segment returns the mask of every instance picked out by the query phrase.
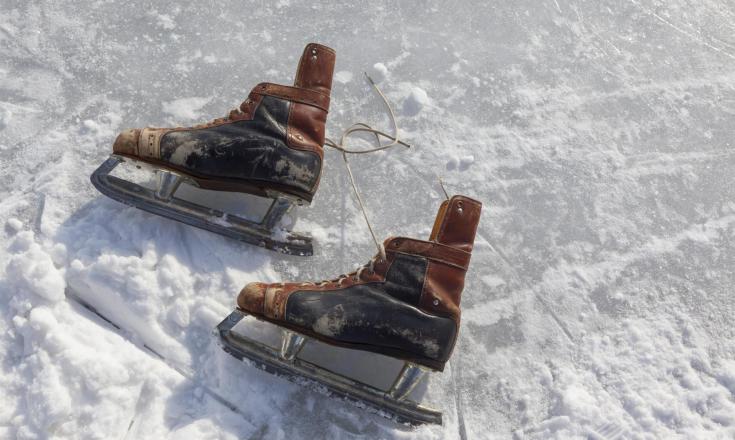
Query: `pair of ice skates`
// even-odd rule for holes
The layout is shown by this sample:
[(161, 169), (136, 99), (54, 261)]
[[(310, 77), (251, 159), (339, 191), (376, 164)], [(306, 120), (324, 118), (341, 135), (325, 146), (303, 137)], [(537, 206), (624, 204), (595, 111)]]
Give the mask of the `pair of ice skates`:
[[(310, 382), (322, 385), (332, 394), (371, 407), (398, 420), (414, 423), (441, 423), (441, 413), (406, 398), (426, 371), (442, 371), (455, 346), (460, 318), (459, 304), (482, 204), (465, 196), (453, 196), (442, 203), (428, 241), (402, 237), (387, 238), (379, 247), (379, 253), (357, 271), (328, 281), (272, 284), (250, 283), (239, 293), (236, 310), (216, 327), (224, 350), (238, 358), (250, 360), (264, 370), (300, 383)], [(261, 82), (242, 104), (225, 117), (194, 127), (132, 129), (120, 134), (113, 145), (113, 154), (91, 175), (92, 182), (104, 195), (153, 213), (260, 246), (291, 254), (312, 255), (311, 239), (305, 235), (277, 230), (280, 219), (295, 204), (310, 203), (318, 186), (322, 168), (325, 129), (336, 52), (319, 44), (308, 44), (301, 58), (293, 87)], [(402, 370), (389, 390), (382, 390), (328, 370), (297, 357), (309, 337), (336, 346), (377, 353), (406, 361)], [(174, 193), (182, 182), (206, 189), (250, 193), (274, 200), (261, 222), (254, 222), (176, 198)], [(232, 328), (248, 314), (283, 328), (282, 346), (278, 350), (234, 332)], [(123, 160), (154, 169), (158, 175), (157, 189), (152, 190), (109, 174)]]

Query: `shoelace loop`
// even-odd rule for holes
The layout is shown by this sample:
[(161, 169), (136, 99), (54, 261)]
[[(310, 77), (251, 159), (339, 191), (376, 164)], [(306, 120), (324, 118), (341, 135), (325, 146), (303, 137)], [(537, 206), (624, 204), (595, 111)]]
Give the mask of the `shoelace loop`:
[[(393, 109), (386, 97), (368, 74), (363, 73), (373, 88), (381, 98), (389, 113), (395, 135), (391, 135), (383, 131), (375, 129), (363, 122), (354, 123), (343, 132), (338, 143), (329, 138), (325, 138), (325, 145), (341, 152), (348, 174), (349, 180), (372, 238), (378, 250), (378, 254), (373, 257), (369, 262), (350, 274), (343, 274), (335, 279), (320, 281), (317, 285), (334, 282), (341, 286), (344, 281), (352, 276), (354, 281), (358, 281), (365, 270), (372, 274), (376, 263), (387, 261), (385, 247), (377, 238), (366, 211), (365, 206), (356, 184), (347, 156), (349, 154), (366, 154), (385, 150), (400, 144), (408, 149), (411, 145), (399, 139), (399, 129)], [(347, 139), (355, 133), (372, 133), (375, 137), (376, 144), (373, 148), (361, 149), (346, 145)], [(391, 140), (386, 144), (382, 144), (382, 138)], [(302, 285), (307, 285), (315, 283), (302, 283)]]
[[(375, 234), (356, 184), (347, 156), (347, 154), (365, 154), (385, 150), (400, 144), (407, 148), (411, 148), (409, 144), (399, 139), (399, 129), (393, 109), (388, 100), (369, 75), (365, 72), (363, 73), (373, 88), (381, 98), (383, 102), (388, 110), (395, 135), (391, 135), (380, 130), (375, 129), (366, 123), (360, 122), (355, 123), (343, 131), (338, 144), (329, 138), (325, 138), (325, 145), (340, 151), (344, 160), (348, 174), (349, 180), (357, 199), (362, 213), (368, 227), (369, 231), (383, 261), (386, 260), (385, 250), (382, 244), (378, 240)], [(346, 145), (347, 138), (354, 133), (372, 133), (375, 137), (377, 145), (375, 147), (367, 149), (358, 149)], [(381, 137), (389, 139), (391, 142), (384, 144), (381, 141)]]

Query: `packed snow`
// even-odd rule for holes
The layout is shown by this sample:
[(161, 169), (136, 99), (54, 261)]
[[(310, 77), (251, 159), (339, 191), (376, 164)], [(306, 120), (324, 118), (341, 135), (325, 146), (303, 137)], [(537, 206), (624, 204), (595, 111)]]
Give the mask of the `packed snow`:
[[(288, 438), (517, 439), (735, 438), (735, 150), (735, 6), (731, 3), (642, 0), (580, 1), (373, 2), (364, 10), (334, 3), (190, 2), (64, 2), (5, 2), (0, 5), (0, 397), (0, 439)], [(431, 375), (413, 397), (444, 412), (444, 425), (410, 428), (271, 376), (225, 354), (212, 337), (213, 328), (232, 310), (237, 292), (248, 282), (331, 278), (367, 262), (376, 251), (355, 200), (339, 153), (327, 149), (325, 171), (313, 205), (295, 210), (293, 230), (310, 232), (317, 242), (315, 257), (286, 257), (126, 207), (97, 193), (88, 176), (109, 155), (115, 134), (128, 127), (188, 125), (226, 115), (260, 81), (291, 84), (303, 46), (312, 40), (336, 48), (338, 58), (327, 131), (332, 139), (357, 120), (389, 131), (388, 112), (363, 77), (366, 71), (393, 104), (402, 137), (411, 147), (349, 158), (377, 234), (427, 237), (443, 195), (439, 177), (448, 191), (482, 200), (484, 208), (462, 302), (463, 314), (459, 343), (444, 373)], [(314, 345), (304, 355), (383, 384), (401, 365), (385, 358)], [(237, 212), (263, 211), (265, 205), (251, 196), (221, 196), (184, 187), (188, 197)], [(272, 340), (278, 331), (264, 325), (250, 330)]]

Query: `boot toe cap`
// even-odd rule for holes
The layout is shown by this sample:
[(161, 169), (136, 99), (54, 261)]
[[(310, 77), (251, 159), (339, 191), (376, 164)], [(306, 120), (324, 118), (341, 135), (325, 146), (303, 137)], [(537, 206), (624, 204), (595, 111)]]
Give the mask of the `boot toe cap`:
[(243, 288), (238, 296), (237, 301), (238, 307), (246, 311), (258, 314), (264, 314), (265, 295), (267, 284), (255, 282), (256, 283), (250, 283)]
[(140, 134), (140, 129), (129, 129), (120, 133), (113, 144), (113, 153), (118, 154), (123, 154), (137, 156), (138, 154), (138, 142)]

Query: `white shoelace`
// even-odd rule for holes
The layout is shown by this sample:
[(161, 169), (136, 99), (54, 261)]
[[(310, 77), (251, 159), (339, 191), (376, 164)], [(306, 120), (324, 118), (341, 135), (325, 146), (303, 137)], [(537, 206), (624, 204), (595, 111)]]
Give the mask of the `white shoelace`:
[[(410, 149), (410, 145), (399, 139), (399, 130), (393, 109), (385, 96), (369, 75), (365, 72), (365, 76), (373, 88), (382, 99), (389, 112), (390, 118), (396, 135), (392, 136), (380, 130), (375, 129), (365, 123), (359, 122), (355, 123), (346, 129), (342, 134), (339, 143), (337, 143), (327, 137), (324, 144), (341, 152), (347, 169), (350, 182), (357, 199), (370, 233), (382, 259), (385, 260), (385, 250), (377, 238), (367, 215), (364, 203), (357, 188), (355, 180), (346, 154), (365, 154), (384, 150), (400, 144)], [(366, 149), (356, 149), (353, 147), (345, 145), (347, 138), (354, 133), (365, 133), (365, 132), (374, 134), (376, 139), (377, 144), (374, 148)], [(381, 137), (392, 140), (387, 144), (382, 144)]]
[[(346, 166), (350, 183), (357, 199), (360, 208), (373, 240), (379, 253), (366, 264), (357, 269), (354, 273), (354, 280), (357, 281), (366, 269), (372, 275), (376, 262), (387, 260), (384, 246), (377, 238), (367, 214), (365, 206), (356, 184), (347, 156), (349, 154), (365, 154), (385, 150), (400, 144), (410, 149), (409, 144), (399, 139), (399, 131), (394, 112), (388, 100), (369, 75), (365, 72), (365, 76), (373, 88), (382, 99), (389, 113), (394, 132), (393, 136), (380, 130), (375, 129), (363, 122), (354, 123), (343, 132), (338, 143), (328, 138), (325, 139), (325, 145), (340, 151)], [(346, 145), (347, 138), (354, 133), (371, 133), (375, 136), (376, 144), (373, 148), (361, 149)], [(336, 281), (339, 285), (351, 275), (344, 274), (331, 281)], [(381, 138), (388, 138), (391, 142), (383, 145)], [(322, 281), (316, 285), (322, 285), (330, 281)], [(305, 285), (314, 283), (302, 283)]]

